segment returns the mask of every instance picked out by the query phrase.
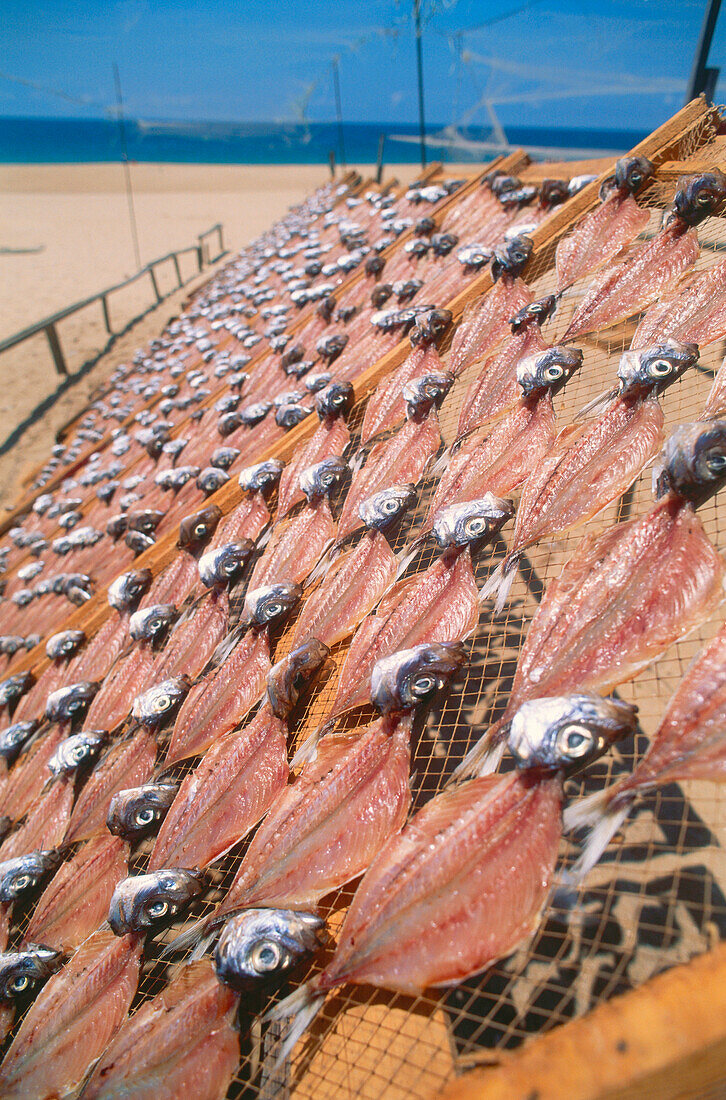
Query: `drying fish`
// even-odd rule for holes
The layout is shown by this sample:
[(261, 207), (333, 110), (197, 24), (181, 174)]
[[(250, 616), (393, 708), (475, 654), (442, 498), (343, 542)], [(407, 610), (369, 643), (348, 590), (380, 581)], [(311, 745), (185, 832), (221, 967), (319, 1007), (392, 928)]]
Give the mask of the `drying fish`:
[(165, 680), (149, 689), (134, 699), (132, 709), (132, 715), (135, 720), (150, 728), (164, 724), (180, 707), (189, 693), (190, 687), (189, 677), (181, 676)]
[(654, 169), (652, 163), (643, 157), (626, 157), (617, 161), (614, 176), (604, 182), (600, 191), (601, 203), (596, 209), (583, 217), (573, 232), (559, 242), (556, 250), (557, 288), (559, 292), (573, 284), (576, 280), (601, 268), (631, 243), (648, 226), (649, 212), (638, 206), (634, 197), (653, 177)]
[(542, 339), (538, 321), (534, 321), (505, 342), (499, 351), (488, 358), (468, 389), (461, 407), (457, 431), (458, 439), (511, 409), (522, 396), (532, 398), (547, 391), (554, 394), (566, 384), (574, 372), (580, 369), (583, 359), (581, 350), (559, 345), (548, 347)]
[(107, 676), (89, 708), (85, 720), (89, 726), (113, 731), (129, 714), (130, 704), (139, 689), (139, 685), (144, 685), (151, 675), (154, 667), (154, 653), (150, 645), (142, 642), (132, 648), (130, 652), (116, 663)]
[(27, 744), (29, 740), (38, 728), (38, 721), (31, 721), (17, 722), (0, 731), (0, 756), (9, 764), (13, 763)]
[(29, 808), (23, 824), (7, 836), (0, 847), (0, 860), (6, 860), (38, 850), (48, 850), (58, 847), (62, 841), (68, 826), (73, 800), (73, 782), (62, 777), (38, 796)]
[(32, 738), (8, 775), (2, 791), (2, 810), (10, 819), (16, 821), (23, 817), (42, 790), (48, 779), (47, 762), (68, 731), (64, 725), (54, 726)]
[(704, 271), (696, 272), (665, 293), (648, 310), (638, 326), (631, 342), (631, 349), (638, 349), (662, 342), (667, 338), (697, 344), (702, 348), (726, 335), (726, 260)]
[(726, 415), (726, 360), (717, 373), (708, 396), (704, 412), (704, 418), (717, 418)]
[(698, 507), (716, 492), (726, 481), (726, 420), (709, 420), (680, 425), (669, 438), (661, 456), (654, 466), (653, 477), (654, 491), (658, 497), (670, 492)]
[(97, 929), (106, 918), (111, 897), (116, 884), (128, 874), (128, 849), (125, 843), (114, 837), (98, 836), (86, 844), (68, 861), (61, 866), (37, 903), (24, 936), (24, 943), (42, 943), (66, 952), (74, 950)]
[(372, 438), (394, 427), (406, 418), (406, 410), (405, 401), (401, 392), (404, 385), (431, 373), (444, 374), (444, 369), (435, 346), (430, 343), (414, 346), (399, 368), (383, 379), (369, 399), (366, 408), (361, 431), (361, 441), (364, 445)]
[(0, 953), (0, 1002), (4, 1005), (13, 1004), (35, 994), (63, 964), (63, 953), (41, 944), (28, 943), (22, 950)]
[(545, 537), (558, 537), (595, 515), (624, 492), (663, 444), (664, 417), (656, 396), (698, 361), (698, 349), (693, 345), (683, 345), (671, 340), (663, 345), (623, 355), (618, 369), (619, 387), (614, 396), (607, 395), (604, 411), (597, 417), (569, 427), (560, 432), (550, 450), (524, 483), (509, 553), (482, 591), (484, 597), (497, 591), (497, 610), (503, 607), (518, 564), (526, 548)]
[(299, 487), (307, 501), (311, 503), (331, 493), (333, 489), (349, 471), (348, 464), (341, 458), (337, 456), (332, 456), (321, 460), (303, 470), (299, 478)]
[(80, 681), (59, 689), (49, 695), (46, 702), (45, 715), (49, 722), (67, 722), (76, 719), (86, 710), (101, 686), (96, 681)]
[(179, 547), (194, 552), (212, 537), (222, 517), (221, 509), (216, 505), (211, 505), (183, 519), (179, 528)]
[(76, 653), (85, 640), (85, 633), (80, 630), (67, 630), (53, 635), (46, 643), (45, 652), (49, 659), (55, 661), (69, 658)]
[(616, 740), (634, 730), (634, 709), (618, 701), (585, 696), (541, 700), (513, 718), (509, 739), (519, 769), (507, 775), (479, 778), (434, 796), (378, 853), (360, 883), (344, 921), (331, 962), (314, 978), (267, 1014), (273, 1018), (296, 1017), (280, 1054), (285, 1057), (319, 1010), (328, 992), (346, 983), (368, 984), (416, 996), (427, 988), (458, 983), (509, 954), (535, 930), (550, 887), (561, 836), (562, 784), (564, 777), (592, 762)]
[(133, 843), (156, 830), (165, 817), (179, 789), (176, 783), (150, 783), (142, 786), (120, 790), (111, 798), (106, 819), (106, 827), (113, 834)]
[(441, 691), (465, 660), (463, 642), (422, 644), (380, 659), (375, 665), (371, 674), (370, 689), (371, 702), (381, 714), (388, 715), (412, 709), (435, 693)]
[(12, 902), (37, 890), (42, 881), (59, 865), (60, 857), (55, 850), (36, 850), (24, 855), (0, 862), (0, 901), (5, 903)]
[(209, 551), (200, 557), (198, 565), (200, 579), (205, 586), (209, 588), (221, 587), (229, 584), (238, 578), (242, 572), (254, 549), (254, 543), (249, 539), (229, 543)]
[(184, 912), (195, 898), (199, 897), (205, 889), (205, 878), (198, 872), (175, 869), (165, 869), (153, 873), (133, 876), (123, 880), (116, 885), (111, 900), (108, 915), (108, 922), (115, 935), (124, 936), (127, 932), (138, 933), (155, 929), (175, 919), (178, 914)]
[[(519, 242), (513, 242), (511, 267), (478, 302), (470, 304), (464, 311), (463, 317), (454, 334), (448, 366), (455, 375), (460, 374), (469, 363), (481, 359), (492, 351), (508, 333), (510, 319), (533, 301), (531, 291), (518, 276), (531, 255), (531, 241), (528, 249), (519, 247)], [(518, 241), (529, 241), (526, 237)]]
[(134, 605), (148, 590), (152, 580), (151, 572), (147, 569), (128, 572), (120, 575), (109, 587), (107, 593), (107, 599), (110, 606), (121, 612), (131, 609)]
[(65, 739), (58, 747), (48, 762), (48, 768), (54, 777), (75, 775), (92, 767), (108, 741), (108, 732), (101, 730), (84, 730)]
[(673, 208), (666, 217), (663, 228), (654, 238), (631, 251), (622, 262), (605, 270), (588, 292), (576, 311), (562, 341), (572, 340), (584, 334), (610, 326), (631, 316), (648, 306), (665, 290), (694, 265), (699, 253), (698, 239), (694, 227), (709, 215), (718, 213), (726, 200), (726, 177), (717, 171), (680, 180)]
[(293, 645), (297, 646), (314, 637), (330, 648), (349, 635), (355, 627), (375, 606), (396, 580), (398, 564), (383, 531), (391, 525), (411, 506), (415, 499), (415, 485), (399, 485), (375, 494), (359, 506), (359, 514), (367, 530), (356, 546), (342, 554), (324, 574), (324, 580), (308, 598), (296, 624)]
[(284, 581), (298, 583), (305, 579), (335, 537), (336, 529), (327, 500), (323, 498), (306, 506), (294, 517), (275, 525), (269, 542), (262, 555), (255, 564), (250, 577), (249, 586), (253, 589)]
[(183, 1095), (193, 1095), (196, 1100), (223, 1100), (239, 1062), (239, 1036), (234, 1024), (238, 997), (218, 982), (210, 961), (200, 961), (184, 967), (156, 997), (141, 1006), (122, 1026), (102, 1056), (84, 1090), (85, 1100), (112, 1100), (124, 1095), (139, 1100), (174, 1100)]
[(230, 480), (230, 475), (223, 470), (213, 466), (211, 466), (201, 471), (196, 480), (196, 484), (199, 489), (209, 496), (220, 488)]
[[(678, 479), (673, 465), (669, 471), (671, 491), (643, 517), (615, 525), (598, 536), (585, 536), (558, 578), (549, 584), (532, 623), (519, 659), (508, 704), (501, 723), (489, 729), (463, 762), (459, 775), (480, 767), (480, 759), (490, 755), (493, 761), (502, 739), (502, 726), (525, 700), (577, 690), (607, 692), (634, 677), (678, 639), (706, 620), (723, 598), (724, 563), (709, 540), (691, 504), (678, 494), (681, 484), (686, 492), (696, 479), (697, 435), (690, 443), (691, 460)], [(726, 467), (716, 480), (707, 472), (701, 484), (703, 492), (714, 493), (726, 479)], [(719, 431), (720, 443), (712, 438), (711, 454), (726, 456), (726, 423)], [(700, 430), (708, 435), (715, 424), (707, 421)]]
[(201, 672), (228, 631), (229, 621), (229, 606), (227, 594), (223, 591), (216, 591), (201, 600), (180, 619), (153, 666), (153, 679), (187, 676), (192, 679)]
[(326, 661), (330, 652), (329, 647), (316, 638), (312, 638), (303, 644), (292, 649), (285, 659), (273, 666), (268, 677), (267, 689), (268, 703), (273, 714), (279, 718), (286, 718), (296, 706), (303, 689)]
[(285, 463), (275, 459), (270, 459), (243, 469), (238, 476), (238, 483), (243, 490), (250, 492), (264, 492), (269, 490), (278, 482), (285, 467)]
[(284, 517), (296, 503), (303, 499), (303, 491), (298, 482), (303, 471), (324, 459), (343, 454), (350, 441), (350, 435), (342, 416), (351, 408), (354, 387), (349, 383), (334, 383), (319, 394), (316, 401), (316, 406), (321, 422), (319, 427), (307, 443), (300, 448), (281, 474), (278, 497), (278, 518)]
[(644, 757), (640, 760), (633, 772), (603, 790), (572, 804), (565, 815), (566, 828), (578, 828), (585, 824), (594, 826), (573, 873), (578, 877), (587, 873), (600, 857), (614, 833), (618, 830), (639, 797), (665, 784), (695, 779), (722, 781), (726, 776), (726, 624), (693, 662), (671, 700)]
[(425, 415), (410, 418), (397, 433), (384, 442), (376, 443), (371, 449), (365, 465), (357, 471), (348, 490), (338, 524), (338, 537), (343, 538), (363, 525), (358, 510), (363, 501), (377, 493), (398, 484), (417, 483), (441, 445), (440, 429), (435, 409)]
[(156, 757), (156, 745), (152, 733), (142, 727), (134, 733), (132, 737), (113, 746), (96, 767), (78, 796), (72, 812), (65, 838), (66, 843), (75, 843), (103, 832), (111, 800), (122, 784), (144, 782), (151, 777)]
[(152, 604), (133, 613), (129, 619), (129, 634), (136, 641), (142, 641), (155, 642), (164, 634), (176, 616), (177, 610), (173, 604)]
[(516, 488), (549, 451), (554, 441), (556, 429), (554, 412), (550, 391), (519, 401), (509, 413), (465, 439), (458, 449), (448, 452), (442, 459), (446, 464), (434, 494), (423, 529), (428, 530), (432, 525), (436, 514), (444, 507), (480, 498), (488, 492), (500, 497)]
[(20, 1100), (42, 1100), (46, 1097), (71, 1095), (79, 1088), (88, 1070), (105, 1049), (125, 1017), (137, 988), (142, 941), (132, 936), (117, 938), (102, 928), (83, 943), (68, 964), (50, 979), (24, 1018), (0, 1068), (0, 1093), (5, 1097)]
[(12, 707), (17, 701), (31, 686), (33, 682), (31, 674), (26, 672), (11, 676), (0, 682), (0, 707)]
[(224, 925), (214, 952), (214, 968), (219, 979), (237, 991), (246, 991), (256, 987), (262, 981), (278, 977), (295, 966), (300, 960), (327, 945), (330, 939), (325, 927), (324, 919), (312, 913), (281, 909), (255, 908), (231, 917)]

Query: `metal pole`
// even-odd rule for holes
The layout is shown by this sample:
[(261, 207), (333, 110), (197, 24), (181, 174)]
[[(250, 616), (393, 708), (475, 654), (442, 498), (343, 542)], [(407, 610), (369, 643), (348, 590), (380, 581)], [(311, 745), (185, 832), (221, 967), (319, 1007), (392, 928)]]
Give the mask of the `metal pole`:
[(346, 163), (343, 129), (341, 102), (339, 79), (338, 59), (334, 58), (332, 63), (333, 71), (334, 89), (336, 108), (337, 125), (340, 163), (345, 167)]
[(126, 141), (123, 111), (123, 105), (118, 65), (114, 62), (113, 66), (117, 101), (118, 120), (124, 168), (126, 189), (129, 212), (130, 225), (137, 269), (141, 268), (141, 263), (131, 181)]
[(421, 168), (426, 168), (425, 122), (424, 105), (424, 97), (421, 30), (420, 0), (414, 0), (414, 15), (416, 42), (417, 60), (418, 90), (420, 145)]
[(685, 102), (688, 103), (710, 87), (714, 88), (715, 80), (712, 71), (706, 68), (710, 48), (718, 17), (721, 4), (721, 0), (708, 0), (690, 78)]
[(379, 137), (377, 161), (376, 181), (379, 185), (381, 182), (383, 171), (383, 158), (385, 139), (385, 134), (381, 133)]

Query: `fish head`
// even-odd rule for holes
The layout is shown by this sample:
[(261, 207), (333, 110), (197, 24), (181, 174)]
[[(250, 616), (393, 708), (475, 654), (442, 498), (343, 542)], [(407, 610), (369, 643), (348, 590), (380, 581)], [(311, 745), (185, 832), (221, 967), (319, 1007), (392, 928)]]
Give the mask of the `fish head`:
[(718, 168), (714, 170), (679, 179), (672, 209), (678, 219), (689, 226), (696, 226), (707, 217), (720, 213), (726, 203), (726, 177)]
[(45, 717), (51, 722), (70, 721), (80, 716), (87, 708), (99, 689), (100, 685), (97, 681), (80, 681), (59, 689), (48, 695), (46, 702)]
[(230, 468), (240, 453), (239, 448), (221, 446), (215, 449), (210, 458), (210, 465), (218, 469), (226, 471)]
[(435, 342), (446, 330), (452, 322), (453, 316), (451, 310), (440, 308), (433, 308), (428, 311), (417, 314), (416, 322), (409, 334), (410, 342), (413, 347)]
[(285, 373), (288, 375), (301, 380), (312, 368), (314, 364), (314, 360), (301, 360), (298, 362), (284, 367)]
[(347, 414), (353, 406), (355, 398), (353, 385), (349, 382), (334, 382), (318, 393), (315, 400), (316, 411), (321, 421), (328, 417), (335, 417)]
[(282, 660), (275, 664), (268, 675), (267, 686), (267, 695), (273, 714), (279, 718), (285, 718), (294, 708), (301, 693), (327, 659), (331, 650), (317, 639), (313, 638), (293, 650)]
[(172, 604), (156, 604), (141, 609), (133, 613), (129, 620), (129, 632), (134, 641), (154, 641), (161, 637), (169, 627), (177, 613), (176, 607)]
[(370, 700), (383, 715), (412, 709), (430, 698), (441, 690), (466, 660), (463, 642), (422, 644), (381, 659), (373, 666), (370, 683)]
[(386, 263), (386, 259), (379, 255), (374, 255), (367, 258), (365, 264), (365, 274), (371, 276), (378, 276), (383, 270)]
[(52, 850), (36, 850), (22, 856), (0, 862), (0, 902), (12, 902), (36, 889), (45, 877), (59, 865), (60, 857), (56, 851)]
[(239, 406), (241, 399), (240, 393), (230, 393), (225, 395), (214, 403), (214, 410), (219, 414), (235, 411)]
[(235, 989), (244, 990), (286, 972), (305, 956), (330, 942), (323, 918), (311, 913), (291, 910), (271, 909), (251, 909), (230, 918), (223, 927), (214, 954), (214, 965), (217, 976), (221, 981)]
[(492, 174), (489, 183), (491, 191), (498, 197), (507, 192), (519, 189), (522, 185), (522, 181), (517, 177), (498, 172)]
[(142, 509), (128, 512), (128, 528), (147, 535), (152, 535), (164, 517), (165, 512), (155, 509)]
[(295, 403), (293, 404), (286, 404), (277, 409), (275, 416), (275, 420), (278, 426), (288, 429), (295, 427), (311, 414), (312, 409), (306, 405)]
[(76, 653), (85, 640), (85, 633), (81, 630), (65, 630), (53, 635), (47, 640), (45, 650), (46, 654), (50, 660), (58, 660), (68, 658)]
[(334, 487), (344, 476), (349, 470), (348, 465), (341, 456), (331, 456), (312, 465), (302, 472), (298, 481), (299, 487), (309, 502), (323, 497), (331, 492)]
[(150, 569), (142, 569), (129, 571), (118, 576), (108, 587), (107, 598), (109, 605), (119, 611), (129, 610), (148, 589), (152, 580), (152, 575)]
[(199, 547), (212, 536), (222, 517), (222, 510), (216, 505), (210, 505), (196, 512), (182, 520), (180, 524), (178, 542), (180, 547), (187, 549), (193, 549)]
[(145, 726), (152, 728), (165, 723), (180, 706), (188, 693), (191, 685), (188, 677), (184, 675), (167, 679), (145, 691), (134, 699), (131, 713), (134, 719)]
[(372, 291), (370, 297), (372, 306), (376, 309), (380, 309), (393, 294), (393, 285), (388, 283), (378, 284)]
[(72, 775), (84, 771), (93, 766), (109, 739), (109, 732), (101, 730), (87, 730), (70, 736), (62, 741), (48, 761), (47, 765), (53, 776)]
[(654, 176), (655, 168), (652, 162), (643, 156), (622, 157), (616, 162), (615, 173), (604, 181), (600, 188), (600, 198), (604, 201), (612, 191), (616, 190), (622, 194), (636, 195)]
[(111, 833), (125, 840), (133, 842), (155, 830), (166, 815), (178, 791), (178, 785), (171, 783), (153, 783), (143, 786), (122, 790), (116, 793), (110, 802), (105, 825)]
[(481, 498), (444, 507), (435, 514), (432, 530), (433, 536), (441, 549), (446, 549), (474, 544), (482, 545), (491, 540), (514, 514), (514, 507), (511, 501), (497, 497), (490, 493), (485, 493)]
[(668, 339), (663, 344), (649, 347), (638, 351), (632, 350), (627, 351), (622, 355), (618, 369), (621, 395), (632, 395), (644, 393), (654, 390), (661, 392), (679, 378), (688, 368), (696, 365), (699, 357), (698, 345), (691, 343), (682, 343), (674, 339)]
[(463, 266), (476, 270), (484, 267), (492, 260), (494, 253), (494, 249), (480, 244), (474, 243), (465, 246), (458, 250), (457, 254), (457, 258)]
[(12, 763), (20, 753), (23, 747), (35, 732), (39, 724), (37, 720), (29, 720), (11, 724), (0, 731), (0, 756), (8, 763)]
[(525, 398), (547, 392), (554, 395), (565, 385), (575, 371), (579, 370), (583, 361), (583, 354), (579, 349), (563, 345), (555, 345), (543, 351), (524, 358), (517, 365), (517, 380)]
[(491, 264), (492, 279), (496, 282), (500, 277), (507, 275), (513, 278), (520, 275), (530, 258), (533, 248), (533, 242), (528, 236), (520, 235), (510, 240), (506, 247), (496, 249)]
[(332, 372), (315, 372), (306, 379), (304, 384), (306, 389), (311, 393), (316, 393), (323, 389), (329, 384), (332, 379)]
[(209, 588), (226, 586), (238, 578), (254, 549), (254, 542), (246, 537), (207, 552), (200, 557), (198, 563), (198, 570), (200, 578), (205, 586)]
[(515, 314), (509, 321), (510, 328), (514, 335), (533, 323), (540, 326), (553, 317), (557, 307), (557, 299), (555, 295), (547, 295), (526, 305)]
[(535, 769), (547, 772), (559, 772), (570, 775), (586, 767), (605, 752), (616, 741), (637, 732), (637, 707), (618, 699), (588, 694), (573, 694), (564, 696), (531, 700), (522, 704), (510, 722), (507, 732), (507, 743), (519, 769)]
[(657, 498), (670, 492), (698, 506), (718, 491), (726, 482), (726, 420), (709, 420), (680, 425), (668, 439), (654, 470), (654, 484)]
[(406, 413), (408, 420), (426, 414), (431, 408), (440, 406), (455, 380), (453, 373), (448, 371), (432, 371), (406, 384), (402, 388), (401, 393), (406, 405)]
[(449, 255), (459, 242), (459, 238), (456, 234), (448, 232), (434, 233), (430, 238), (431, 248), (435, 256), (442, 257)]
[(556, 178), (548, 178), (543, 180), (540, 185), (540, 201), (543, 206), (550, 208), (560, 204), (567, 200), (570, 196), (569, 192), (568, 181)]
[(117, 884), (111, 899), (108, 920), (112, 931), (119, 936), (129, 933), (147, 932), (170, 922), (187, 909), (191, 902), (202, 894), (207, 883), (202, 872), (177, 869), (164, 869), (152, 873), (128, 877)]
[(336, 298), (332, 295), (329, 294), (324, 297), (316, 309), (316, 315), (318, 316), (327, 323), (332, 319), (337, 303)]
[(305, 350), (303, 344), (295, 344), (281, 355), (281, 365), (284, 371), (288, 374), (289, 368), (293, 367), (304, 359)]
[(401, 483), (375, 493), (361, 502), (358, 507), (358, 515), (367, 528), (382, 531), (403, 515), (414, 503), (416, 499), (416, 486), (412, 483)]
[(207, 495), (211, 495), (231, 479), (226, 471), (214, 466), (210, 466), (201, 471), (196, 481), (197, 487)]
[(270, 459), (245, 468), (239, 472), (238, 483), (243, 490), (251, 492), (259, 491), (264, 493), (270, 489), (276, 484), (280, 477), (285, 465), (282, 461), (275, 459)]
[(13, 656), (23, 648), (25, 644), (25, 638), (21, 635), (2, 635), (0, 638), (0, 653), (4, 655)]
[(246, 595), (242, 620), (256, 627), (263, 628), (285, 619), (297, 605), (302, 597), (302, 587), (298, 584), (284, 581), (275, 584), (267, 585), (249, 591)]
[(11, 705), (25, 693), (34, 682), (32, 675), (28, 672), (13, 675), (1, 681), (0, 682), (0, 706)]
[(340, 333), (322, 337), (316, 344), (316, 349), (321, 359), (330, 365), (342, 352), (348, 343), (349, 338), (348, 334)]
[(252, 427), (264, 420), (273, 407), (272, 402), (264, 401), (249, 404), (238, 410), (237, 414), (232, 414), (238, 419), (238, 424)]
[(38, 990), (61, 966), (64, 960), (63, 952), (42, 945), (28, 944), (23, 950), (0, 953), (0, 1003), (12, 1004), (35, 994)]

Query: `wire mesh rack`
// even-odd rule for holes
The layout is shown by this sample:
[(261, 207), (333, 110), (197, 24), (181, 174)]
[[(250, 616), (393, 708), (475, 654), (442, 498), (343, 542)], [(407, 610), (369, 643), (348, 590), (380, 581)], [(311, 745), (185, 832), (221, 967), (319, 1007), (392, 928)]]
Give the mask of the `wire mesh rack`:
[[(367, 987), (346, 986), (332, 995), (282, 1071), (271, 1081), (258, 1057), (266, 1037), (258, 1015), (322, 968), (327, 956), (316, 958), (278, 986), (242, 996), (239, 1014), (241, 1060), (228, 1097), (270, 1096), (423, 1098), (436, 1095), (445, 1083), (474, 1064), (499, 1060), (501, 1053), (586, 1012), (615, 994), (640, 985), (655, 973), (706, 951), (726, 934), (726, 795), (718, 783), (692, 782), (665, 786), (642, 798), (581, 889), (559, 886), (552, 894), (536, 934), (513, 955), (456, 987), (412, 997)], [(543, 593), (586, 532), (597, 532), (628, 516), (642, 516), (652, 505), (650, 470), (644, 472), (625, 496), (567, 536), (530, 547), (501, 615), (486, 603), (469, 646), (469, 659), (445, 699), (415, 725), (412, 746), (413, 806), (416, 810), (442, 789), (469, 748), (504, 712), (522, 645)], [(568, 801), (596, 789), (631, 769), (643, 753), (667, 703), (696, 653), (721, 624), (722, 611), (617, 690), (621, 697), (638, 705), (641, 732), (566, 786)], [(629, 345), (639, 316), (575, 342), (584, 352), (584, 365), (555, 400), (558, 429), (572, 423), (580, 408), (613, 385), (620, 356)], [(667, 432), (701, 415), (711, 382), (726, 353), (726, 339), (702, 349), (699, 368), (687, 373), (661, 397)], [(298, 744), (326, 719), (348, 642), (335, 646), (326, 673), (294, 716), (290, 744)], [(180, 932), (178, 925), (147, 942), (141, 980), (132, 1010), (159, 992), (185, 961), (161, 957), (162, 947)], [(437, 480), (429, 474), (419, 486), (418, 500), (390, 541), (395, 553), (404, 550), (422, 529)], [(461, 401), (478, 369), (474, 363), (456, 381), (438, 413), (444, 449), (455, 438)], [(193, 917), (209, 915), (237, 873), (249, 840), (245, 840), (215, 864), (215, 886)], [(704, 270), (719, 262), (726, 247), (726, 218), (710, 218), (697, 230), (702, 249), (695, 269)], [(554, 247), (542, 250), (531, 263), (526, 280), (536, 298), (555, 291)], [(587, 277), (568, 291), (542, 333), (551, 344), (561, 338), (588, 283)], [(715, 126), (710, 116), (681, 143), (677, 158), (707, 162)], [(664, 205), (673, 197), (674, 183), (655, 182), (638, 201), (652, 212), (644, 238), (657, 232)], [(716, 497), (698, 512), (710, 539), (719, 551), (726, 547), (723, 505)], [(475, 558), (475, 576), (480, 587), (507, 553), (507, 528), (502, 537)], [(320, 909), (335, 936), (354, 891), (350, 885), (325, 898)], [(272, 637), (273, 662), (290, 651), (296, 616)], [(342, 717), (335, 728), (353, 730), (372, 720), (373, 711), (361, 708)], [(427, 544), (410, 564), (406, 577), (422, 572), (434, 562), (438, 552)], [(348, 418), (352, 452), (357, 449), (365, 402), (360, 402)], [(560, 868), (570, 867), (580, 851), (570, 835), (562, 840)], [(146, 842), (134, 853), (131, 870), (144, 871), (151, 845)], [(21, 941), (30, 913), (19, 913), (13, 940)], [(231, 595), (232, 622), (240, 611), (243, 583)], [(345, 485), (332, 498), (333, 514), (339, 514)], [(177, 778), (188, 773), (197, 761), (187, 761), (175, 770)]]

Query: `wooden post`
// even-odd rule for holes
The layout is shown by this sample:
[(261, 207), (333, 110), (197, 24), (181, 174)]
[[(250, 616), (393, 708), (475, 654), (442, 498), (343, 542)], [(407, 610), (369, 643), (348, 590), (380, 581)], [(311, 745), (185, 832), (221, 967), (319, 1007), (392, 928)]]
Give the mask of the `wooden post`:
[(107, 296), (106, 294), (101, 294), (101, 301), (103, 314), (105, 327), (109, 335), (114, 335), (111, 326), (110, 319)]
[(376, 183), (380, 184), (381, 182), (383, 170), (383, 156), (385, 140), (385, 134), (381, 133), (379, 137), (377, 159)]
[(158, 303), (162, 302), (162, 297), (159, 290), (153, 266), (151, 264), (148, 268), (149, 275), (151, 280), (154, 292)]
[(62, 376), (67, 376), (68, 372), (58, 335), (54, 324), (50, 323), (45, 329), (46, 334), (57, 373)]

